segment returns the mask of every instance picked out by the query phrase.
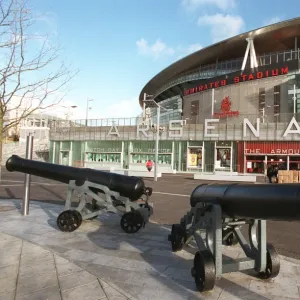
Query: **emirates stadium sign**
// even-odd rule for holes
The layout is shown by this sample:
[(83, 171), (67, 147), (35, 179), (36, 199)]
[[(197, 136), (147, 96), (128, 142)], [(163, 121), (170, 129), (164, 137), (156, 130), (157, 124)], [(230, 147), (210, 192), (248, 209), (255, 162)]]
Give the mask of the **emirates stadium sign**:
[(184, 94), (185, 96), (197, 93), (216, 88), (223, 87), (229, 85), (235, 84), (257, 80), (265, 78), (269, 78), (283, 75), (287, 75), (288, 73), (296, 68), (296, 64), (294, 60), (289, 62), (286, 62), (286, 64), (282, 66), (278, 66), (274, 68), (258, 68), (256, 72), (251, 72), (240, 74), (240, 71), (234, 73), (219, 77), (217, 77), (213, 80), (209, 80), (201, 81), (201, 83), (194, 87), (190, 88), (184, 90)]

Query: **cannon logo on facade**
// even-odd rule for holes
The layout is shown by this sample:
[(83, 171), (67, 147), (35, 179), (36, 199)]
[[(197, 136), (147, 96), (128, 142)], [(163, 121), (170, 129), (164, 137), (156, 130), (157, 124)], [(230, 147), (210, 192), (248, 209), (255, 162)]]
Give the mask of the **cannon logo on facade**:
[(214, 117), (221, 118), (237, 116), (239, 115), (239, 111), (231, 111), (231, 107), (232, 103), (229, 98), (229, 96), (228, 96), (224, 98), (221, 103), (221, 112), (219, 113), (214, 113)]

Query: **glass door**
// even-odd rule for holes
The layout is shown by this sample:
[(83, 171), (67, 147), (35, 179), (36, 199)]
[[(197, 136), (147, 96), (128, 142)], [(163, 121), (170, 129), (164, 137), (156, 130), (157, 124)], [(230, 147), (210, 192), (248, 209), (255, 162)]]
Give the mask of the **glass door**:
[(215, 171), (230, 171), (232, 162), (231, 159), (232, 156), (231, 155), (232, 148), (222, 147), (216, 147), (215, 158), (216, 156), (215, 163)]
[(60, 154), (60, 161), (62, 165), (64, 165), (68, 166), (69, 164), (69, 151), (61, 151)]

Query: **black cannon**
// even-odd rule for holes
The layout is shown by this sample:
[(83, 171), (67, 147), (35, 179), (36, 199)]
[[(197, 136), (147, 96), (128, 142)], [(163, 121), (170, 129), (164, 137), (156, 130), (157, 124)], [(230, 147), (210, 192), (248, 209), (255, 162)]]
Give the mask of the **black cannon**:
[[(86, 168), (78, 168), (25, 159), (13, 154), (6, 162), (6, 169), (11, 172), (16, 171), (45, 178), (68, 184), (69, 187), (65, 205), (65, 210), (57, 217), (57, 224), (60, 230), (70, 232), (76, 230), (81, 224), (83, 220), (96, 218), (100, 214), (103, 209), (122, 215), (120, 224), (123, 230), (128, 233), (134, 233), (144, 226), (153, 212), (152, 206), (147, 202), (152, 193), (152, 188), (145, 186), (142, 178), (122, 175)], [(77, 209), (71, 209), (72, 203), (72, 196), (74, 191), (78, 191), (79, 203)]]
[[(266, 220), (294, 221), (300, 219), (300, 184), (281, 184), (277, 185), (265, 184), (244, 184), (232, 183), (230, 184), (200, 184), (192, 193), (190, 199), (191, 210), (180, 220), (180, 224), (173, 224), (171, 232), (168, 238), (174, 252), (182, 250), (184, 246), (195, 240), (198, 250), (195, 255), (194, 262), (191, 272), (197, 287), (200, 292), (208, 291), (214, 289), (215, 281), (224, 273), (253, 269), (257, 272), (260, 278), (265, 279), (276, 277), (280, 270), (280, 260), (275, 248), (266, 241)], [(246, 256), (245, 258), (236, 260), (228, 263), (223, 260), (222, 250), (223, 246), (232, 246), (236, 244), (240, 245)], [(242, 225), (248, 225), (248, 243), (241, 230)]]

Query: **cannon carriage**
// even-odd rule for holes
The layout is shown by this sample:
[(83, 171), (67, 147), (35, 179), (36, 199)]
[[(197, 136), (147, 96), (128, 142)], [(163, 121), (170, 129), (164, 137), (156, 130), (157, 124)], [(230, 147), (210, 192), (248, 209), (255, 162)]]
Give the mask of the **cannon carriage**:
[[(57, 216), (57, 225), (61, 231), (70, 232), (78, 229), (84, 220), (90, 220), (97, 217), (104, 210), (118, 214), (121, 218), (120, 223), (121, 227), (125, 232), (130, 234), (138, 232), (148, 222), (149, 218), (153, 213), (153, 209), (148, 200), (152, 193), (152, 188), (146, 187), (142, 178), (117, 174), (86, 168), (78, 168), (31, 160), (22, 158), (16, 155), (12, 155), (6, 162), (6, 169), (11, 172), (15, 171), (45, 178), (68, 184), (68, 190), (65, 205), (65, 209)], [(79, 200), (76, 209), (72, 203), (72, 198), (74, 191), (77, 191)]]
[[(276, 277), (280, 270), (280, 260), (275, 248), (272, 244), (267, 243), (266, 226), (266, 220), (291, 221), (300, 220), (300, 184), (285, 184), (277, 185), (263, 184), (259, 185), (232, 183), (229, 184), (202, 184), (195, 188), (191, 195), (190, 200), (191, 209), (181, 219), (179, 224), (173, 224), (171, 232), (168, 238), (174, 252), (182, 250), (185, 245), (189, 245), (192, 241), (196, 242), (197, 251), (195, 255), (191, 274), (195, 281), (197, 288), (201, 293), (213, 289), (216, 281), (225, 273), (254, 269), (262, 280)], [(223, 256), (223, 247), (235, 245), (239, 244), (246, 256), (226, 263)], [(243, 226), (248, 226), (248, 242), (241, 230)]]

